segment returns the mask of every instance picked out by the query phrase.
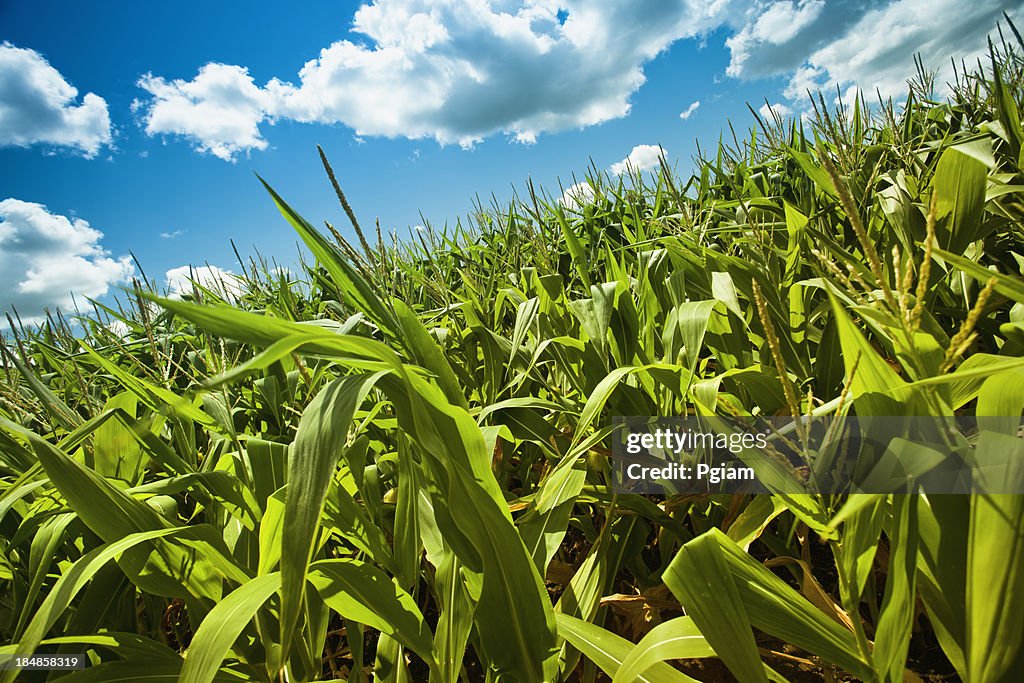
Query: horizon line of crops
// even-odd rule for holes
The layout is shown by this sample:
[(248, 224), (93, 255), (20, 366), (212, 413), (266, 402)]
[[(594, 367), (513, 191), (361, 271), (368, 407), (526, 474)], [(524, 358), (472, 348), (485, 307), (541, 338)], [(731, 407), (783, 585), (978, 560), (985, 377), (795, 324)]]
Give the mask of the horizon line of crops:
[[(614, 493), (607, 455), (610, 416), (855, 414), (860, 417), (963, 414), (1014, 417), (964, 451), (974, 458), (1021, 450), (1016, 432), (1024, 405), (1024, 134), (1023, 44), (1011, 24), (1014, 40), (993, 44), (988, 65), (958, 69), (947, 100), (933, 99), (934, 84), (922, 67), (903, 106), (818, 103), (811, 131), (777, 117), (716, 150), (685, 183), (667, 168), (614, 181), (591, 172), (592, 200), (568, 207), (536, 191), (439, 232), (428, 227), (412, 241), (370, 244), (324, 156), (323, 164), (358, 237), (355, 247), (328, 223), (320, 233), (267, 185), (272, 200), (315, 258), (293, 273), (253, 264), (237, 297), (201, 285), (181, 300), (161, 298), (141, 284), (118, 310), (98, 304), (79, 336), (59, 314), (34, 330), (16, 325), (0, 346), (0, 635), (0, 653), (88, 651), (94, 665), (60, 680), (368, 680), (690, 680), (729, 672), (741, 681), (783, 680), (802, 673), (882, 682), (926, 677), (924, 651), (942, 651), (944, 672), (971, 681), (1004, 681), (1024, 666), (1024, 497), (1008, 495), (709, 495), (654, 498)], [(905, 439), (904, 457), (930, 458)]]

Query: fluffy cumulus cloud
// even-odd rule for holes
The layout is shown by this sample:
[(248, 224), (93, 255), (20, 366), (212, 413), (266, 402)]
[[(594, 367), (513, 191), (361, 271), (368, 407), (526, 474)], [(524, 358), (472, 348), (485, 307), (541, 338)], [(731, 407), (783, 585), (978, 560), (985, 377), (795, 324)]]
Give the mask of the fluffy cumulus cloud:
[[(189, 79), (147, 74), (138, 81), (145, 94), (134, 107), (147, 134), (183, 136), (198, 150), (228, 160), (267, 147), (266, 128), (278, 120), (346, 125), (359, 140), (369, 136), (424, 138), (467, 147), (497, 133), (528, 144), (544, 133), (593, 125), (629, 114), (631, 97), (645, 81), (644, 65), (679, 39), (716, 36), (712, 31), (723, 30), (731, 57), (726, 75), (741, 79), (784, 77), (791, 107), (811, 89), (858, 86), (868, 92), (899, 96), (913, 70), (913, 55), (919, 52), (930, 66), (947, 69), (950, 56), (970, 58), (984, 49), (986, 33), (992, 31), (1007, 3), (1001, 0), (800, 0), (382, 0), (376, 0), (356, 10), (348, 35), (324, 48), (297, 72), (259, 84), (244, 66), (208, 63)], [(684, 120), (696, 110), (696, 102), (680, 114)]]
[(38, 321), (45, 309), (71, 310), (74, 304), (73, 296), (94, 298), (106, 294), (112, 286), (130, 279), (135, 273), (129, 256), (113, 257), (101, 244), (103, 234), (90, 226), (86, 220), (50, 213), (44, 205), (9, 198), (0, 202), (0, 308), (16, 309), (24, 322)]
[(111, 143), (112, 137), (110, 118), (106, 101), (94, 93), (86, 93), (79, 103), (78, 92), (40, 53), (3, 42), (0, 46), (0, 146), (13, 146), (26, 147), (39, 144), (70, 148), (88, 157), (94, 157), (102, 147)]
[(139, 79), (138, 85), (151, 95), (149, 101), (135, 100), (133, 109), (142, 114), (146, 132), (151, 135), (160, 134), (175, 134), (184, 136), (192, 140), (197, 150), (210, 153), (225, 160), (231, 160), (238, 152), (266, 148), (268, 143), (260, 136), (259, 124), (270, 117), (275, 107), (275, 99), (271, 90), (258, 87), (245, 68), (212, 63), (201, 68), (197, 76), (191, 82), (178, 79), (170, 81), (148, 74)]
[(913, 74), (913, 56), (919, 53), (928, 67), (939, 70), (938, 88), (951, 78), (950, 57), (972, 61), (986, 49), (986, 35), (993, 32), (1007, 4), (1001, 0), (977, 0), (968, 4), (957, 0), (845, 0), (773, 0), (755, 3), (746, 10), (741, 28), (726, 42), (732, 55), (727, 74), (741, 79), (783, 75), (789, 80), (783, 94), (803, 106), (809, 90), (857, 87), (870, 94), (898, 98), (905, 93), (907, 78)]
[(593, 202), (595, 195), (595, 191), (592, 185), (588, 182), (581, 182), (571, 186), (564, 191), (558, 202), (567, 210), (577, 212), (581, 211), (583, 207)]
[(759, 108), (759, 112), (762, 117), (769, 120), (773, 120), (776, 116), (781, 117), (785, 117), (792, 113), (793, 110), (788, 105), (779, 102), (773, 103), (767, 103), (767, 102)]
[(525, 143), (533, 142), (539, 134), (591, 125), (627, 115), (631, 96), (645, 80), (643, 65), (678, 39), (700, 34), (720, 24), (731, 0), (704, 2), (697, 0), (608, 0), (601, 2), (534, 0), (521, 4), (498, 0), (379, 0), (361, 7), (354, 16), (351, 37), (326, 46), (293, 77), (257, 85), (244, 67), (207, 63), (191, 81), (145, 75), (138, 84), (149, 94), (135, 106), (147, 133), (179, 135), (191, 139), (197, 149), (227, 159), (268, 145), (263, 136), (266, 124), (282, 119), (349, 126), (357, 136), (432, 138), (443, 144), (471, 145), (498, 132)]
[(637, 145), (631, 151), (628, 156), (620, 161), (613, 164), (609, 167), (609, 171), (616, 175), (621, 175), (631, 169), (638, 171), (642, 171), (656, 168), (659, 164), (659, 159), (663, 153), (661, 147), (656, 145)]
[[(747, 21), (738, 32), (726, 41), (731, 54), (731, 60), (726, 73), (731, 76), (770, 75), (774, 72), (796, 67), (806, 54), (793, 54), (792, 44), (794, 37), (807, 32), (808, 27), (814, 26), (825, 8), (824, 0), (803, 0), (799, 2), (781, 0), (764, 3), (757, 3), (746, 12)], [(788, 46), (788, 50), (779, 46)]]
[(194, 283), (223, 295), (230, 299), (237, 299), (244, 293), (244, 287), (239, 277), (230, 271), (212, 265), (197, 266), (185, 265), (165, 271), (165, 284), (170, 298), (180, 298), (185, 295), (192, 294), (195, 288)]

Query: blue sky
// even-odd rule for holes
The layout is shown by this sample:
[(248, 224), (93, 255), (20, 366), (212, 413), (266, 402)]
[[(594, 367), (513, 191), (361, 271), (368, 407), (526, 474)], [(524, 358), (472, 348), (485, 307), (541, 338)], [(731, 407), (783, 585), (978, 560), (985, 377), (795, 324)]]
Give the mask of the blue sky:
[(294, 10), (275, 3), (132, 3), (0, 2), (0, 310), (16, 307), (24, 319), (37, 318), (44, 307), (69, 309), (70, 293), (103, 298), (137, 274), (130, 250), (151, 278), (173, 288), (183, 265), (210, 266), (238, 273), (230, 239), (247, 255), (254, 249), (285, 264), (295, 260), (295, 240), (253, 175), (259, 173), (312, 222), (348, 227), (319, 165), (315, 144), (323, 145), (361, 222), (403, 232), (424, 217), (438, 226), (468, 214), (474, 197), (506, 199), (530, 177), (555, 196), (593, 163), (612, 170), (628, 156), (641, 168), (654, 160), (649, 146), (661, 145), (681, 171), (689, 168), (696, 141), (711, 147), (730, 118), (739, 130), (753, 123), (745, 103), (758, 108), (767, 100), (795, 116), (805, 108), (807, 88), (862, 88), (898, 97), (918, 51), (929, 65), (945, 69), (951, 56), (970, 58), (980, 54), (1003, 9), (1019, 15), (1019, 4), (982, 0), (964, 6), (955, 0), (716, 0), (712, 2), (557, 2), (379, 0), (375, 3), (309, 2)]

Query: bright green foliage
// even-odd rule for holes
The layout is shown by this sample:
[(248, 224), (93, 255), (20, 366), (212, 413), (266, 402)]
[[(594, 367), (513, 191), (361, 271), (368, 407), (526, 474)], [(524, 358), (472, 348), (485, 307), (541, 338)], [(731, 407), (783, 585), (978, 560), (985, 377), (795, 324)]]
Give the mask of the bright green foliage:
[[(316, 258), (296, 272), (246, 265), (240, 297), (201, 287), (183, 299), (164, 299), (142, 284), (117, 311), (97, 304), (78, 333), (60, 315), (35, 329), (14, 327), (0, 348), (0, 653), (88, 650), (95, 666), (66, 680), (429, 680), (596, 680), (692, 680), (723, 665), (742, 681), (785, 680), (790, 645), (821, 674), (834, 666), (863, 681), (898, 681), (912, 675), (922, 643), (938, 642), (952, 674), (981, 683), (1004, 681), (1024, 668), (1024, 497), (1009, 495), (711, 495), (655, 499), (612, 491), (608, 436), (612, 416), (854, 414), (861, 417), (965, 414), (997, 418), (970, 453), (1002, 484), (1021, 476), (1018, 427), (1024, 406), (1024, 181), (1021, 52), (1002, 44), (987, 71), (959, 74), (948, 101), (935, 101), (927, 74), (916, 79), (904, 104), (817, 106), (813, 124), (760, 120), (748, 140), (721, 146), (684, 181), (669, 171), (618, 179), (591, 173), (594, 199), (570, 208), (535, 192), (447, 229), (357, 248), (318, 231), (268, 186), (273, 203)], [(937, 454), (906, 438), (890, 454), (925, 470)], [(103, 321), (127, 325), (123, 336)]]

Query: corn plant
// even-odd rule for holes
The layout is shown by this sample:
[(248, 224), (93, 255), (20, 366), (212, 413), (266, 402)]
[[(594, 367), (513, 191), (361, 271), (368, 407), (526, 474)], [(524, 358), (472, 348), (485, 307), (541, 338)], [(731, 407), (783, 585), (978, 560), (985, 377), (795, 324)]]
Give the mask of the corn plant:
[(1005, 681), (1024, 666), (1024, 497), (1008, 494), (710, 494), (661, 498), (616, 492), (609, 463), (610, 417), (620, 415), (839, 416), (973, 416), (1003, 418), (973, 446), (978, 459), (1021, 450), (1017, 432), (1024, 407), (1024, 141), (1021, 43), (994, 43), (988, 65), (958, 70), (948, 98), (938, 98), (923, 67), (902, 105), (816, 101), (814, 123), (759, 119), (746, 139), (720, 144), (685, 181), (663, 162), (659, 173), (613, 178), (591, 169), (592, 200), (567, 207), (531, 184), (507, 206), (482, 207), (468, 220), (401, 240), (364, 232), (322, 150), (321, 159), (357, 238), (353, 245), (329, 223), (321, 233), (266, 184), (270, 199), (313, 256), (291, 272), (259, 258), (243, 265), (242, 294), (207, 285), (172, 300), (141, 280), (117, 304), (28, 328), (9, 318), (0, 374), (0, 653), (87, 652), (92, 665), (60, 680), (302, 681), (327, 679), (412, 681), (717, 680), (725, 670), (740, 681), (782, 680), (803, 674), (890, 682), (925, 674), (919, 653), (935, 642), (944, 672), (973, 682)]

